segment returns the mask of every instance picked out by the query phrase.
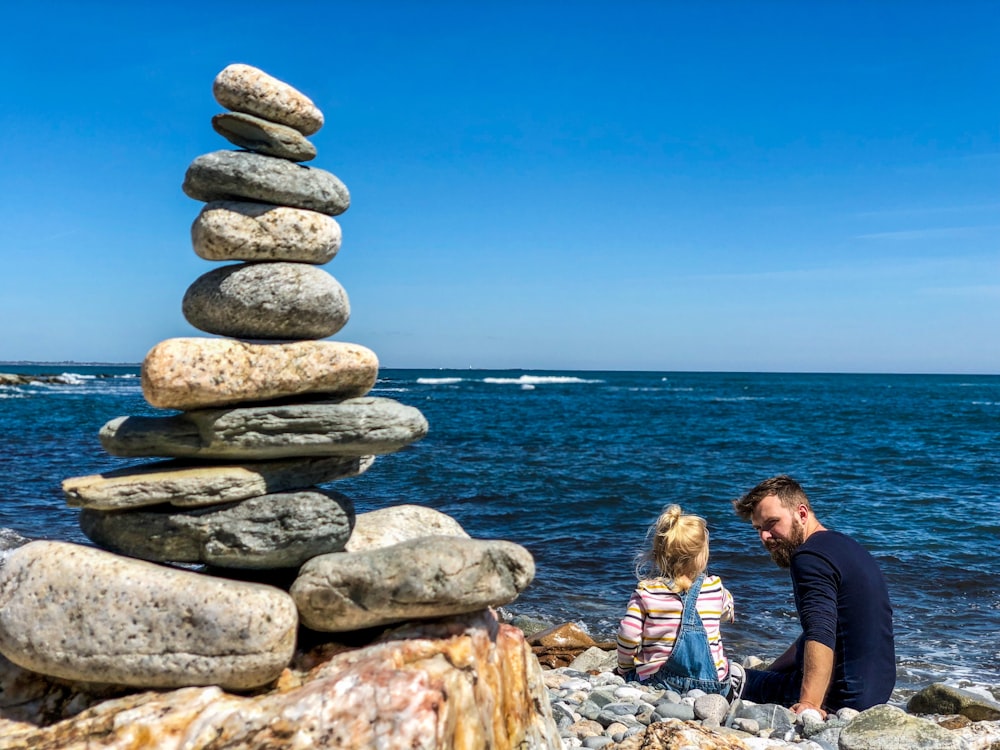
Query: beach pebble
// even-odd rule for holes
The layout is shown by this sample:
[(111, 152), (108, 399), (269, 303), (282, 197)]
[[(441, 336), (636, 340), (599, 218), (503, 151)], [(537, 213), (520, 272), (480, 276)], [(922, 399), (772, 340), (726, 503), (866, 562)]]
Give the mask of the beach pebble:
[(217, 578), (127, 558), (93, 548), (60, 542), (35, 541), (14, 551), (0, 573), (0, 652), (17, 665), (38, 673), (69, 680), (158, 688), (214, 684), (237, 690), (263, 686), (278, 677), (293, 655), (298, 622), (294, 601), (284, 592), (272, 587)]
[(88, 538), (100, 546), (126, 555), (156, 562), (202, 563), (224, 568), (257, 570), (296, 567), (315, 556), (342, 550), (350, 535), (355, 516), (353, 502), (339, 492), (315, 489), (268, 494), (223, 506), (186, 510), (165, 506), (152, 510), (113, 512), (83, 509), (79, 520), (81, 528)]
[(213, 81), (213, 96), (222, 107), (237, 112), (243, 112), (294, 128), (304, 135), (315, 133), (323, 126), (324, 120), (323, 114), (309, 98), (293, 87), (252, 66), (244, 64), (231, 64), (222, 70)]
[(330, 455), (355, 456), (392, 453), (423, 437), (428, 429), (427, 421), (417, 409), (389, 399), (368, 396), (338, 401), (196, 410), (165, 417), (128, 416), (111, 420), (98, 432), (102, 447), (112, 455), (128, 457), (165, 457), (251, 460)]
[(188, 410), (231, 405), (311, 394), (345, 398), (363, 396), (372, 388), (377, 378), (379, 363), (375, 353), (364, 346), (340, 341), (303, 341), (260, 343), (214, 338), (187, 337), (167, 339), (154, 346), (144, 358), (141, 373), (142, 396), (156, 408)]
[(236, 201), (215, 201), (205, 205), (192, 224), (191, 237), (194, 250), (199, 257), (212, 261), (288, 261), (323, 264), (332, 260), (341, 246), (342, 232), (340, 225), (334, 218), (315, 211), (263, 203)]
[(336, 553), (315, 557), (304, 564), (290, 592), (298, 607), (303, 624), (315, 630), (330, 632), (350, 631), (414, 619), (441, 617), (509, 603), (534, 579), (534, 559), (524, 547), (507, 541), (465, 539), (452, 536), (436, 537), (430, 536), (364, 552)]
[(359, 475), (368, 469), (374, 460), (374, 456), (352, 457), (299, 458), (238, 464), (207, 465), (176, 460), (165, 461), (94, 475), (66, 479), (61, 484), (68, 505), (99, 510), (121, 510), (169, 503), (177, 507), (200, 507), (239, 501), (266, 494), (331, 482)]
[[(469, 539), (469, 536), (458, 522), (450, 516), (432, 508), (408, 504), (392, 506), (358, 514), (350, 537), (344, 550), (348, 552), (358, 552), (391, 546), (402, 542), (427, 536), (451, 536)], [(589, 683), (579, 680), (588, 687)]]
[(317, 152), (315, 146), (305, 138), (303, 134), (293, 128), (275, 123), (246, 113), (224, 113), (212, 117), (212, 125), (216, 132), (235, 145), (255, 152), (296, 162), (308, 161), (315, 158)]
[(240, 200), (248, 200), (312, 210), (332, 216), (345, 212), (350, 206), (350, 195), (345, 185), (334, 175), (322, 169), (308, 167), (279, 158), (248, 152), (223, 150), (197, 156), (188, 167), (182, 186), (184, 193), (193, 199), (206, 202)]
[(224, 266), (204, 274), (193, 282), (184, 295), (182, 309), (185, 319), (196, 328), (216, 335), (252, 339), (321, 339), (335, 334), (346, 324), (351, 314), (347, 294), (333, 276), (314, 265), (285, 262), (263, 262)]
[(693, 708), (696, 717), (703, 720), (711, 720), (720, 724), (729, 710), (729, 703), (724, 696), (717, 694), (707, 694), (698, 697), (695, 701)]

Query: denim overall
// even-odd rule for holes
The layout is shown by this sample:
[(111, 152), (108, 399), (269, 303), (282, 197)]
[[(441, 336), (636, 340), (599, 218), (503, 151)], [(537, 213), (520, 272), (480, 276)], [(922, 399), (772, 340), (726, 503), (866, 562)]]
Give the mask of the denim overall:
[(699, 689), (709, 693), (728, 694), (730, 690), (730, 681), (720, 681), (715, 663), (709, 647), (708, 637), (696, 606), (705, 574), (701, 574), (695, 580), (688, 591), (680, 595), (683, 603), (682, 621), (669, 657), (656, 673), (649, 677), (643, 684), (663, 689), (671, 689), (681, 694), (693, 689)]

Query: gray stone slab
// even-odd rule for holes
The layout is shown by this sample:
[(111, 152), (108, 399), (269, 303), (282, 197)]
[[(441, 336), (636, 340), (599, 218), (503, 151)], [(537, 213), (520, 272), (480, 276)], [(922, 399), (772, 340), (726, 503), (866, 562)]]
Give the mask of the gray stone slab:
[(178, 507), (199, 507), (223, 504), (283, 491), (308, 487), (359, 475), (368, 469), (374, 460), (373, 456), (351, 457), (334, 456), (315, 458), (300, 458), (218, 465), (208, 465), (182, 460), (169, 460), (105, 473), (65, 479), (62, 488), (69, 506), (111, 511), (158, 505), (168, 503)]
[(188, 197), (205, 202), (236, 200), (248, 200), (312, 210), (333, 216), (343, 213), (350, 206), (350, 195), (345, 185), (333, 174), (324, 170), (293, 163), (284, 159), (248, 152), (221, 150), (197, 157), (188, 168), (182, 187)]
[(319, 631), (344, 632), (410, 620), (459, 614), (510, 603), (534, 578), (534, 561), (529, 552), (519, 545), (505, 541), (464, 539), (452, 536), (438, 537), (431, 536), (412, 540), (388, 547), (357, 553), (336, 553), (316, 557), (304, 564), (290, 592), (298, 605), (301, 619), (306, 626)]
[(296, 162), (308, 161), (316, 157), (316, 147), (298, 131), (293, 128), (275, 123), (246, 113), (225, 113), (216, 115), (212, 119), (212, 124), (215, 131), (235, 145), (262, 154), (290, 160)]
[(370, 396), (339, 401), (300, 403), (224, 409), (202, 409), (164, 417), (127, 416), (111, 420), (99, 432), (100, 441), (105, 450), (115, 456), (255, 460), (293, 457), (378, 455), (394, 452), (422, 438), (428, 430), (427, 422), (418, 409), (389, 399)]
[(86, 536), (96, 544), (112, 551), (156, 562), (202, 563), (218, 567), (255, 570), (297, 567), (312, 557), (343, 550), (354, 524), (354, 505), (349, 498), (337, 492), (310, 489), (265, 495), (222, 506), (185, 510), (163, 505), (155, 509), (110, 512), (84, 508), (80, 515), (80, 526)]

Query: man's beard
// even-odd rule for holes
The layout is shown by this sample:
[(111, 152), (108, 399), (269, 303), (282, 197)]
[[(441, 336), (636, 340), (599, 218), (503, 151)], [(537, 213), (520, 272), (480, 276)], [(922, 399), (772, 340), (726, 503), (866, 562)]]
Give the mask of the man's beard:
[(805, 540), (804, 528), (796, 523), (791, 529), (788, 538), (784, 539), (773, 539), (765, 546), (776, 565), (781, 568), (789, 569), (792, 554)]

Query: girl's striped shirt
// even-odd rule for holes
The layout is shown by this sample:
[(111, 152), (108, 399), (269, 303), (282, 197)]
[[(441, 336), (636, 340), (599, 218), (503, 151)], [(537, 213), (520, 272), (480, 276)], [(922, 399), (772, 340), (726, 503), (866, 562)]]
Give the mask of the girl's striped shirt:
[[(670, 655), (681, 623), (683, 606), (680, 594), (671, 591), (663, 579), (646, 579), (638, 584), (629, 601), (627, 611), (620, 624), (617, 635), (618, 666), (622, 673), (634, 669), (641, 681), (657, 672)], [(697, 610), (708, 636), (709, 647), (717, 670), (719, 680), (725, 680), (729, 674), (729, 665), (724, 653), (720, 630), (720, 620), (732, 621), (734, 617), (733, 597), (723, 585), (719, 577), (705, 575), (697, 601)]]

